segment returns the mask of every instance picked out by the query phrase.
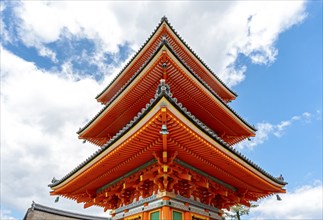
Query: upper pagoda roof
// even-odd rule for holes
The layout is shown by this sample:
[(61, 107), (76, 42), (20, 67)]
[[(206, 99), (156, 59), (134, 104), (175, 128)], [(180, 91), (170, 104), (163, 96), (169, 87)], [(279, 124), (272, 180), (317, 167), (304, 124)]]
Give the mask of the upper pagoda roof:
[(223, 101), (213, 89), (196, 73), (180, 59), (178, 55), (169, 44), (168, 40), (164, 39), (155, 50), (153, 54), (139, 70), (120, 89), (106, 104), (100, 112), (81, 129), (78, 131), (79, 137), (101, 146), (105, 143), (117, 132), (130, 121), (145, 104), (154, 96), (155, 90), (161, 78), (166, 78), (167, 83), (171, 86), (174, 94), (186, 107), (210, 128), (221, 136), (225, 141), (231, 145), (236, 143), (248, 137), (254, 136), (255, 128), (250, 125)]
[(197, 74), (220, 96), (223, 101), (228, 102), (236, 98), (237, 95), (225, 85), (187, 44), (179, 35), (168, 21), (167, 17), (162, 17), (161, 22), (157, 26), (155, 30), (147, 40), (128, 63), (103, 91), (96, 97), (99, 102), (106, 103), (111, 99), (132, 76), (147, 62), (161, 42), (162, 40), (166, 38), (173, 49), (178, 55), (179, 59)]
[(285, 192), (282, 188), (286, 183), (280, 178), (276, 178), (271, 175), (237, 151), (232, 148), (219, 137), (210, 129), (193, 115), (180, 103), (171, 94), (168, 85), (160, 84), (154, 98), (134, 118), (101, 148), (76, 168), (60, 180), (55, 180), (49, 185), (53, 190), (51, 195), (61, 195), (76, 199), (82, 194), (86, 193), (90, 194), (95, 193), (97, 189), (153, 159), (152, 152), (158, 151), (162, 145), (160, 136), (161, 122), (161, 109), (165, 107), (169, 118), (168, 122), (169, 138), (169, 148), (179, 151), (178, 158), (183, 161), (201, 169), (205, 172), (218, 178), (235, 187), (241, 188), (245, 188), (251, 191), (265, 193), (265, 195), (274, 193)]

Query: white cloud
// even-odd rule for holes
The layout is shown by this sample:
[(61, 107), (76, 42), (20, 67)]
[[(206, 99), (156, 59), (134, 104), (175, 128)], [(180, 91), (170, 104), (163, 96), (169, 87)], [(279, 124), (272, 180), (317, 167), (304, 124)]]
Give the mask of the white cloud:
[(281, 137), (283, 135), (283, 131), (289, 126), (292, 124), (293, 119), (295, 119), (295, 117), (291, 117), (293, 118), (289, 121), (282, 121), (277, 125), (276, 126), (276, 130), (273, 134), (278, 137)]
[[(102, 88), (96, 81), (90, 78), (68, 78), (66, 75), (39, 70), (33, 63), (26, 62), (7, 51), (1, 47), (1, 166), (1, 203), (21, 211), (26, 211), (32, 200), (43, 204), (82, 212), (81, 204), (75, 204), (71, 201), (62, 200), (57, 204), (53, 204), (54, 198), (49, 196), (50, 189), (47, 187), (53, 176), (60, 178), (83, 161), (98, 148), (92, 145), (87, 146), (77, 139), (76, 132), (79, 126), (85, 125), (84, 119), (94, 116), (101, 107), (94, 98)], [(88, 213), (97, 214), (100, 209), (83, 210)]]
[(43, 46), (44, 45), (41, 45), (37, 47), (39, 55), (41, 56), (50, 58), (53, 61), (51, 62), (57, 63), (58, 61), (56, 57), (56, 53), (52, 50), (48, 48)]
[(259, 203), (258, 207), (254, 209), (251, 209), (250, 219), (323, 219), (323, 195), (323, 187), (321, 181), (317, 181), (310, 185), (301, 186), (296, 189), (285, 194), (280, 195), (282, 199), (281, 201), (277, 201), (275, 196), (265, 199)]
[(275, 42), (279, 34), (296, 24), (300, 23), (305, 18), (305, 3), (301, 1), (274, 1), (251, 2), (246, 1), (230, 2), (170, 2), (129, 2), (125, 3), (115, 2), (98, 2), (94, 3), (85, 1), (81, 2), (61, 1), (54, 2), (38, 1), (24, 1), (15, 8), (17, 17), (22, 21), (19, 28), (19, 34), (24, 43), (31, 46), (48, 43), (58, 40), (68, 32), (73, 36), (86, 38), (94, 40), (97, 45), (97, 55), (108, 51), (113, 53), (118, 51), (118, 45), (123, 45), (126, 41), (135, 51), (145, 41), (163, 15), (167, 15), (174, 26), (188, 43), (211, 67), (225, 82), (232, 86), (244, 80), (246, 68), (234, 66), (239, 54), (243, 54), (249, 57), (254, 63), (267, 64), (273, 63), (278, 52)]
[(280, 122), (277, 124), (272, 124), (267, 122), (257, 123), (255, 127), (257, 128), (256, 136), (250, 140), (246, 140), (242, 142), (235, 145), (236, 148), (241, 149), (247, 148), (251, 149), (258, 145), (262, 144), (263, 143), (267, 140), (268, 140), (271, 135), (273, 135), (277, 137), (282, 137), (284, 134), (285, 130), (295, 122), (301, 120), (307, 123), (311, 122), (315, 116), (316, 115), (308, 112), (305, 112), (300, 115), (297, 115), (292, 117), (288, 120), (284, 120)]
[(17, 219), (11, 216), (12, 214), (13, 213), (9, 210), (0, 209), (0, 219), (5, 220), (15, 220)]
[(66, 32), (70, 33), (71, 36), (84, 37), (91, 39), (100, 40), (100, 47), (111, 52), (116, 52), (118, 48), (118, 44), (122, 44), (125, 40), (125, 30), (121, 30), (121, 28), (127, 28), (119, 26), (115, 16), (112, 12), (109, 2), (97, 2), (95, 4), (86, 1), (74, 3), (76, 2), (61, 1), (55, 2), (52, 1), (48, 2), (44, 1), (40, 2), (29, 2), (23, 1), (20, 6), (15, 8), (16, 13), (22, 21), (20, 28), (20, 36), (26, 45), (32, 46), (39, 43), (49, 43), (58, 40)]

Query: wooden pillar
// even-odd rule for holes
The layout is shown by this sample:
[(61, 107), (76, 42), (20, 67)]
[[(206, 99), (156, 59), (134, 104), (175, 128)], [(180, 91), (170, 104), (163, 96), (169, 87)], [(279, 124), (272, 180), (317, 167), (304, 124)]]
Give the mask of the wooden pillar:
[[(161, 220), (171, 220), (172, 218), (171, 211), (169, 206), (163, 206), (162, 209), (162, 216)], [(170, 199), (170, 198), (166, 196), (161, 199), (164, 201), (169, 201)]]
[[(191, 220), (192, 218), (191, 212), (189, 211), (185, 211), (184, 214), (184, 220)], [(187, 202), (183, 204), (186, 205), (184, 206), (189, 207), (189, 205)]]
[[(148, 220), (149, 219), (149, 215), (147, 211), (144, 211), (142, 214), (142, 216), (143, 220)], [(147, 201), (146, 204), (145, 202), (143, 206), (145, 207), (149, 206), (148, 205)]]
[(148, 212), (146, 212), (146, 211), (142, 213), (142, 215), (143, 217), (142, 216), (143, 220), (148, 220), (149, 219)]
[(184, 220), (191, 220), (192, 218), (191, 212), (187, 211), (185, 212), (184, 213)]
[(162, 220), (171, 220), (172, 218), (171, 214), (170, 207), (166, 206), (163, 206), (162, 209)]

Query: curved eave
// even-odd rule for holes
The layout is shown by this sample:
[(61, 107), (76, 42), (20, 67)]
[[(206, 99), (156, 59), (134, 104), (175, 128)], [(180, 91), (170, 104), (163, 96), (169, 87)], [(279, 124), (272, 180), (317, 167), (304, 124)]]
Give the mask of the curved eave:
[[(163, 23), (162, 19), (161, 22), (157, 25), (155, 29), (150, 36), (146, 41), (135, 54), (125, 66), (119, 73), (109, 84), (101, 93), (96, 96), (97, 101), (104, 103), (106, 103), (104, 96), (111, 90), (113, 86), (119, 85), (120, 87), (124, 84), (122, 82), (120, 86), (119, 80), (120, 82), (124, 76), (125, 77), (124, 75), (128, 73), (130, 68), (133, 66), (136, 61), (137, 63), (147, 50), (147, 46), (151, 44), (158, 36), (158, 34), (161, 30), (160, 26), (161, 27)], [(147, 64), (147, 60), (142, 60), (139, 65), (138, 69)], [(151, 58), (151, 54), (148, 54), (148, 59)], [(136, 74), (134, 73), (138, 70), (134, 70), (133, 74)], [(127, 77), (130, 78), (131, 76)], [(119, 89), (115, 90), (118, 91)], [(154, 50), (155, 49), (151, 50), (154, 51)]]
[[(126, 105), (128, 105), (126, 109), (132, 104), (129, 102), (125, 102), (123, 98), (124, 91), (128, 89), (129, 90), (131, 84), (138, 80), (138, 75), (142, 74), (143, 72), (148, 71), (149, 68), (154, 65), (161, 53), (161, 48), (164, 46), (162, 45), (161, 44), (149, 59), (140, 69), (137, 73), (137, 74), (133, 75), (124, 86), (119, 89), (119, 90), (112, 98), (101, 110), (98, 114), (87, 123), (84, 127), (80, 129), (77, 133), (78, 134), (80, 139), (87, 139), (83, 136), (89, 129), (93, 128), (95, 123), (101, 119), (111, 108), (115, 107), (119, 104), (117, 103), (122, 103)], [(137, 114), (138, 110), (137, 112), (133, 112), (133, 113), (132, 117)], [(154, 89), (153, 94), (155, 93), (155, 87), (154, 86), (153, 91)], [(128, 121), (122, 126), (122, 127), (128, 123)], [(144, 105), (140, 107), (140, 108), (144, 107)], [(97, 144), (101, 146), (103, 144)], [(149, 99), (153, 97), (152, 95)]]
[(166, 29), (168, 34), (172, 36), (173, 41), (175, 41), (176, 48), (181, 48), (185, 51), (187, 56), (192, 57), (191, 61), (188, 61), (189, 64), (192, 64), (200, 67), (196, 69), (200, 72), (202, 78), (207, 81), (213, 89), (217, 91), (221, 98), (226, 102), (230, 101), (235, 99), (237, 95), (224, 84), (210, 69), (196, 54), (185, 42), (178, 34), (170, 24), (166, 18), (162, 18), (162, 20), (148, 39), (133, 57), (115, 78), (111, 82), (96, 98), (100, 102), (107, 103), (109, 100), (138, 70), (141, 67), (147, 63), (147, 59), (152, 55), (155, 50), (154, 46), (155, 47), (159, 47), (158, 46), (162, 40), (160, 35), (164, 32), (164, 26)]
[[(151, 123), (150, 120), (157, 120), (159, 111), (161, 107), (167, 107), (172, 115), (180, 118), (181, 123), (185, 123), (185, 130), (190, 129), (201, 137), (206, 144), (205, 146), (211, 146), (216, 147), (216, 152), (221, 153), (221, 158), (228, 162), (232, 163), (236, 167), (238, 166), (248, 172), (255, 175), (261, 181), (272, 186), (278, 192), (285, 192), (282, 188), (286, 183), (278, 179), (273, 177), (258, 166), (249, 160), (238, 152), (231, 148), (214, 133), (192, 115), (179, 103), (171, 97), (171, 94), (163, 91), (159, 94), (157, 94), (155, 99), (149, 104), (126, 126), (102, 148), (95, 153), (71, 172), (60, 180), (48, 185), (54, 190), (51, 194), (63, 194), (69, 191), (68, 187), (79, 184), (85, 184), (86, 176), (96, 179), (94, 172), (101, 172), (101, 175), (114, 179), (114, 177), (104, 174), (105, 171), (100, 166), (110, 164), (111, 168), (119, 164), (124, 163), (130, 170), (144, 162), (152, 159), (147, 157), (148, 153), (142, 152), (141, 158), (145, 158), (145, 160), (133, 159), (131, 163), (127, 162), (128, 158), (121, 162), (122, 158), (134, 157), (125, 155), (120, 156), (121, 152), (139, 155), (141, 153), (129, 152), (129, 148), (123, 146), (132, 141), (135, 141), (136, 135), (146, 129), (155, 129), (156, 131), (151, 133), (148, 137), (154, 135), (150, 141), (156, 140), (159, 135), (160, 126), (157, 128), (152, 127), (146, 128)], [(143, 147), (143, 140), (139, 141), (139, 146)], [(95, 187), (104, 184), (101, 178), (101, 183)], [(205, 157), (210, 157), (210, 155), (204, 153)], [(122, 173), (116, 171), (118, 175), (122, 175)], [(119, 149), (119, 156), (116, 155)], [(160, 149), (160, 144), (156, 149)], [(203, 149), (200, 149), (202, 155)], [(107, 166), (106, 170), (110, 170)], [(151, 148), (152, 152), (155, 149)], [(147, 135), (146, 133), (142, 138)], [(185, 155), (189, 156), (190, 154)]]
[[(215, 82), (217, 87), (218, 86), (222, 88), (225, 92), (228, 97), (226, 99), (227, 101), (231, 101), (237, 98), (237, 94), (233, 91), (218, 77), (217, 76), (206, 64), (190, 47), (176, 31), (170, 23), (166, 20), (167, 26), (176, 37), (178, 39), (179, 39), (182, 44), (186, 49), (198, 63), (202, 64), (202, 66), (205, 71), (205, 72), (209, 73), (209, 75), (213, 80), (214, 84)], [(214, 86), (213, 89), (215, 88)]]
[(210, 93), (209, 96), (211, 97), (223, 106), (226, 110), (234, 114), (235, 117), (249, 130), (254, 135), (256, 131), (256, 129), (248, 123), (238, 114), (215, 92), (200, 76), (196, 73), (185, 63), (183, 61), (178, 55), (170, 46), (167, 42), (165, 46), (166, 46), (168, 50), (174, 57), (172, 60), (178, 61), (182, 66), (181, 65), (181, 69), (183, 69), (186, 71), (187, 75), (191, 75), (192, 76), (201, 84), (200, 88), (204, 88)]
[[(122, 109), (126, 109), (128, 111), (133, 102), (126, 100), (135, 100), (146, 95), (146, 102), (144, 98), (142, 106), (152, 97), (147, 94), (153, 94), (156, 87), (150, 87), (150, 89), (154, 91), (147, 93), (147, 83), (137, 82), (144, 77), (149, 77), (147, 71), (154, 65), (156, 66), (163, 55), (163, 51), (166, 51), (167, 56), (178, 65), (180, 66), (179, 68), (184, 70), (186, 75), (190, 77), (194, 82), (200, 86), (196, 89), (204, 88), (204, 89), (208, 95), (204, 97), (211, 97), (209, 102), (213, 103), (214, 99), (219, 107), (224, 112), (230, 112), (231, 117), (241, 125), (241, 138), (235, 138), (229, 143), (234, 144), (248, 137), (255, 135), (255, 129), (244, 120), (219, 97), (197, 74), (178, 58), (177, 54), (171, 48), (166, 41), (154, 52), (154, 55), (128, 82), (119, 91), (101, 111), (78, 132), (79, 138), (89, 140), (89, 141), (101, 146), (109, 139), (109, 137), (101, 139), (98, 136), (88, 135), (97, 129), (97, 124), (103, 117), (107, 117), (108, 112), (113, 108), (117, 108), (119, 102), (123, 105), (128, 105)], [(149, 84), (153, 85), (157, 85), (162, 77), (163, 72), (160, 72), (160, 76), (149, 75), (150, 79)], [(140, 110), (141, 106), (138, 106), (136, 111), (127, 116), (132, 117)], [(137, 89), (133, 91), (133, 86), (140, 86), (145, 88)], [(123, 116), (124, 124), (119, 129), (127, 123), (127, 122)], [(110, 137), (114, 135), (114, 133), (109, 132)], [(110, 125), (109, 126), (114, 128), (118, 127)], [(206, 104), (200, 103), (201, 106)], [(141, 90), (141, 93), (137, 92)], [(192, 94), (194, 98), (194, 93)]]
[[(287, 183), (280, 180), (274, 177), (247, 158), (238, 151), (234, 149), (216, 134), (189, 112), (187, 110), (181, 103), (178, 103), (176, 99), (169, 96), (165, 96), (171, 105), (167, 105), (170, 110), (173, 106), (177, 111), (170, 111), (174, 116), (186, 125), (186, 129), (191, 129), (197, 133), (195, 134), (200, 134), (200, 137), (207, 141), (202, 143), (204, 143), (210, 147), (215, 147), (224, 154), (226, 159), (231, 158), (227, 161), (238, 163), (246, 168), (253, 173), (258, 175), (261, 179), (265, 179), (272, 184), (280, 188), (287, 184)], [(205, 158), (209, 157), (208, 162), (213, 160), (209, 154), (205, 152), (205, 148), (200, 147), (199, 151), (200, 155), (204, 154)], [(187, 139), (189, 138), (184, 137), (183, 140)], [(187, 146), (192, 144), (183, 144)], [(172, 131), (169, 129), (170, 135)], [(284, 192), (283, 188), (280, 192)], [(189, 123), (185, 123), (186, 120)], [(197, 161), (196, 164), (200, 164)], [(192, 162), (191, 160), (188, 161)]]

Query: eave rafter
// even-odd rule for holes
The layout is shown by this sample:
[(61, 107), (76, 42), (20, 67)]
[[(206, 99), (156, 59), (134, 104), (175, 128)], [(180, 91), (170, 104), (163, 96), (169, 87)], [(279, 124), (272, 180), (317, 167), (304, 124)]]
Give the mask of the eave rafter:
[[(97, 184), (101, 182), (111, 181), (113, 178), (117, 178), (121, 174), (120, 170), (134, 169), (142, 163), (145, 159), (148, 160), (152, 158), (151, 153), (146, 153), (149, 151), (160, 146), (162, 141), (158, 132), (153, 132), (157, 127), (160, 128), (161, 124), (160, 113), (159, 111), (155, 111), (150, 121), (143, 122), (139, 122), (140, 129), (131, 131), (121, 138), (115, 141), (113, 145), (103, 151), (98, 156), (94, 157), (83, 166), (76, 169), (75, 170), (72, 175), (67, 175), (62, 183), (53, 188), (56, 190), (51, 194), (58, 194), (65, 191), (74, 194), (86, 189), (90, 189), (94, 190)], [(91, 181), (86, 177), (91, 176)], [(138, 156), (142, 160), (137, 160)]]
[(109, 104), (102, 109), (85, 127), (82, 132), (79, 133), (79, 138), (87, 140), (97, 145), (102, 146), (133, 118), (149, 101), (155, 94), (156, 89), (162, 76), (162, 72), (161, 61), (162, 57), (160, 52), (158, 56), (151, 60), (151, 64), (145, 68), (142, 72), (144, 74), (142, 77), (134, 78), (130, 81), (133, 83), (131, 87), (125, 87), (123, 93), (118, 96), (113, 97)]
[(248, 137), (254, 136), (254, 129), (249, 125), (238, 115), (224, 103), (218, 97), (213, 91), (204, 87), (203, 82), (195, 73), (188, 70), (176, 59), (170, 51), (169, 54), (169, 58), (167, 64), (167, 82), (172, 89), (173, 95), (195, 115), (199, 115), (199, 119), (207, 125), (219, 135), (224, 140), (229, 144), (232, 145), (239, 142)]
[(177, 40), (182, 38), (176, 33), (171, 26), (164, 26), (167, 30), (166, 33), (170, 33), (163, 35), (166, 37), (167, 41), (176, 53), (181, 61), (187, 65), (193, 72), (198, 73), (199, 77), (200, 77), (215, 91), (217, 95), (219, 95), (224, 102), (230, 102), (236, 98), (236, 94), (227, 87), (201, 60), (186, 44), (183, 40)]
[[(179, 151), (179, 158), (183, 160), (189, 160), (191, 164), (199, 165), (204, 164), (205, 170), (208, 173), (212, 173), (216, 172), (223, 179), (231, 179), (233, 184), (241, 188), (251, 189), (255, 192), (265, 190), (256, 184), (260, 182), (273, 190), (278, 190), (281, 188), (277, 185), (274, 185), (265, 180), (249, 168), (247, 168), (245, 164), (241, 163), (238, 158), (232, 158), (229, 152), (220, 147), (218, 143), (206, 136), (202, 135), (201, 131), (197, 129), (191, 129), (195, 127), (182, 121), (186, 119), (180, 120), (178, 116), (172, 113), (175, 111), (169, 111), (169, 116), (174, 122), (174, 126), (168, 126), (169, 134), (168, 145), (170, 149), (175, 149)], [(230, 169), (227, 168), (229, 164)]]

